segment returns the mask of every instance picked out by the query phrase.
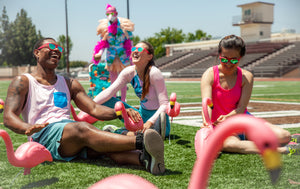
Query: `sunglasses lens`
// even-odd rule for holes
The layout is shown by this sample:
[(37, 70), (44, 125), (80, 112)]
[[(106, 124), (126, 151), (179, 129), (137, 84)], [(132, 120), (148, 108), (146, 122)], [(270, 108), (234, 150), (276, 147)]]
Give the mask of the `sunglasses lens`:
[(61, 52), (63, 52), (63, 48), (61, 46), (57, 46), (58, 50)]
[(140, 46), (138, 49), (138, 52), (142, 52), (143, 50), (142, 46), (141, 48)]
[(220, 59), (222, 63), (227, 63), (228, 61), (228, 59), (224, 58), (222, 58)]
[(55, 49), (56, 45), (55, 45), (51, 43), (50, 42), (49, 47), (52, 51), (53, 50)]
[(131, 52), (132, 50), (132, 52), (136, 50), (136, 47), (132, 47)]
[(233, 59), (232, 58), (231, 63), (234, 64), (238, 63), (238, 60), (237, 59)]

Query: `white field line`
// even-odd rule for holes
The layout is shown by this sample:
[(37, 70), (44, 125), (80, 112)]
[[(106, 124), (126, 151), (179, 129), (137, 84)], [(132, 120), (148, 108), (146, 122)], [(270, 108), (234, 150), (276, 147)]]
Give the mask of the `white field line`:
[[(278, 111), (258, 112), (251, 112), (252, 115), (259, 118), (281, 117), (298, 116), (300, 116), (300, 111), (294, 110), (288, 110), (286, 111)], [(201, 127), (200, 126), (202, 123), (202, 116), (198, 115), (194, 116), (182, 116), (173, 118), (173, 122), (179, 124), (189, 126)], [(202, 108), (199, 103), (197, 106), (189, 107), (182, 107), (181, 110), (182, 114), (184, 112), (195, 112), (202, 111)], [(277, 125), (283, 128), (289, 128), (296, 127), (300, 127), (300, 123), (295, 123), (291, 124), (287, 124)], [(300, 103), (296, 103), (296, 105), (300, 105)], [(270, 103), (265, 101), (265, 102), (262, 103)], [(270, 102), (273, 103), (279, 103), (277, 102)], [(190, 104), (195, 104), (193, 103), (187, 103)], [(261, 102), (259, 101), (254, 101), (257, 102)], [(289, 103), (284, 103), (287, 104), (291, 104)]]

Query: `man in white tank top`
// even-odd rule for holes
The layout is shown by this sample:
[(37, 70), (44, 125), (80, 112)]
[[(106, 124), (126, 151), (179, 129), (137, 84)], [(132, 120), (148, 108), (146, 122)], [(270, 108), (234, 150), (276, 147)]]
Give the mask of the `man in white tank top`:
[[(87, 158), (102, 155), (104, 154), (119, 163), (127, 163), (146, 166), (146, 169), (153, 174), (161, 174), (165, 172), (164, 159), (164, 144), (161, 137), (155, 130), (149, 129), (135, 136), (130, 136), (120, 135), (103, 131), (86, 122), (76, 122), (70, 119), (70, 105), (71, 99), (83, 111), (100, 120), (111, 120), (117, 118), (114, 110), (110, 108), (97, 104), (93, 100), (87, 96), (84, 89), (77, 80), (60, 76), (55, 74), (55, 70), (61, 57), (63, 50), (53, 38), (44, 38), (36, 43), (34, 47), (33, 54), (37, 61), (37, 69), (32, 73), (15, 77), (8, 88), (4, 111), (4, 125), (15, 132), (21, 134), (31, 136), (33, 140), (45, 146), (51, 153), (53, 159), (69, 161), (77, 157), (83, 157)], [(128, 112), (133, 119), (138, 121), (140, 116), (128, 109)], [(21, 113), (24, 120), (19, 117)]]

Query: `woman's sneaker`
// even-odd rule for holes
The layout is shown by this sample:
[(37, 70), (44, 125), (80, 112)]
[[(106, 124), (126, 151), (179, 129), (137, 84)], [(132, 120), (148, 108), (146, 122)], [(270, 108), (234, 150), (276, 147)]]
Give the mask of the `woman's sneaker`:
[(154, 130), (152, 129), (148, 129), (144, 132), (143, 137), (143, 148), (142, 153), (140, 158), (141, 161), (145, 166), (148, 171), (155, 175), (163, 174), (165, 172), (164, 157), (164, 143), (160, 135)]
[(112, 133), (116, 131), (116, 130), (120, 128), (114, 125), (105, 125), (102, 129), (103, 131), (112, 132)]
[(300, 155), (300, 143), (296, 143), (292, 144), (288, 144), (286, 147), (288, 148), (289, 154), (287, 155)]
[(154, 124), (154, 130), (156, 130), (161, 136), (163, 141), (165, 139), (166, 127), (166, 114), (163, 112), (161, 112), (159, 116), (157, 121)]
[(291, 142), (300, 143), (300, 134), (293, 134), (291, 137)]

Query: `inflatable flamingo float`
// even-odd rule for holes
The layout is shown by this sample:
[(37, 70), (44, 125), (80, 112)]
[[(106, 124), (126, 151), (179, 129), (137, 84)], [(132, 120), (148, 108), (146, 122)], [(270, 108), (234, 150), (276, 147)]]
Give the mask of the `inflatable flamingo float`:
[(74, 120), (77, 121), (83, 121), (87, 122), (91, 124), (96, 123), (94, 122), (99, 121), (98, 119), (82, 111), (77, 115), (73, 106), (72, 105), (70, 106), (72, 115)]
[(17, 167), (24, 167), (24, 175), (30, 174), (30, 169), (46, 161), (53, 161), (51, 154), (44, 146), (36, 142), (27, 142), (18, 147), (18, 148), (14, 153), (13, 147), (10, 136), (8, 134), (5, 130), (0, 130), (0, 135), (3, 139), (6, 145), (8, 161), (14, 166)]
[(125, 108), (124, 103), (123, 105), (122, 101), (117, 101), (114, 108), (116, 112), (116, 113), (119, 118), (123, 118), (121, 117), (123, 116), (125, 128), (130, 131), (136, 132), (134, 131), (142, 130), (143, 128), (143, 122), (142, 118), (139, 122), (134, 122), (128, 115)]
[[(205, 153), (196, 159), (189, 184), (189, 189), (202, 189), (206, 188), (209, 176), (213, 163), (222, 147), (224, 140), (228, 137), (235, 133), (244, 132), (248, 135), (246, 136), (255, 143), (261, 154), (265, 164), (265, 166), (270, 173), (272, 183), (275, 183), (279, 177), (281, 165), (280, 154), (277, 152), (278, 142), (277, 138), (270, 128), (266, 126), (264, 120), (248, 115), (235, 115), (221, 123), (214, 131), (207, 142), (207, 147), (210, 151), (210, 153)], [(90, 189), (105, 188), (120, 188), (124, 189), (141, 188), (155, 188), (155, 186), (150, 184), (148, 181), (138, 176), (127, 174), (119, 174), (104, 179), (93, 185)]]
[(195, 136), (195, 140), (194, 144), (197, 157), (199, 157), (199, 156), (201, 152), (204, 153), (204, 149), (206, 145), (208, 137), (213, 131), (213, 122), (212, 124), (210, 117), (209, 119), (208, 106), (212, 109), (213, 108), (213, 104), (211, 99), (209, 98), (203, 98), (202, 103), (202, 109), (205, 121), (209, 124), (208, 125), (207, 127), (204, 127), (197, 131), (196, 135)]
[[(171, 123), (172, 125), (173, 117), (177, 117), (179, 115), (180, 111), (180, 104), (175, 100), (177, 100), (177, 96), (175, 92), (171, 93), (170, 97), (170, 101), (168, 106), (167, 107), (166, 112), (171, 118)], [(172, 134), (169, 134), (169, 145), (170, 143), (170, 135)]]

